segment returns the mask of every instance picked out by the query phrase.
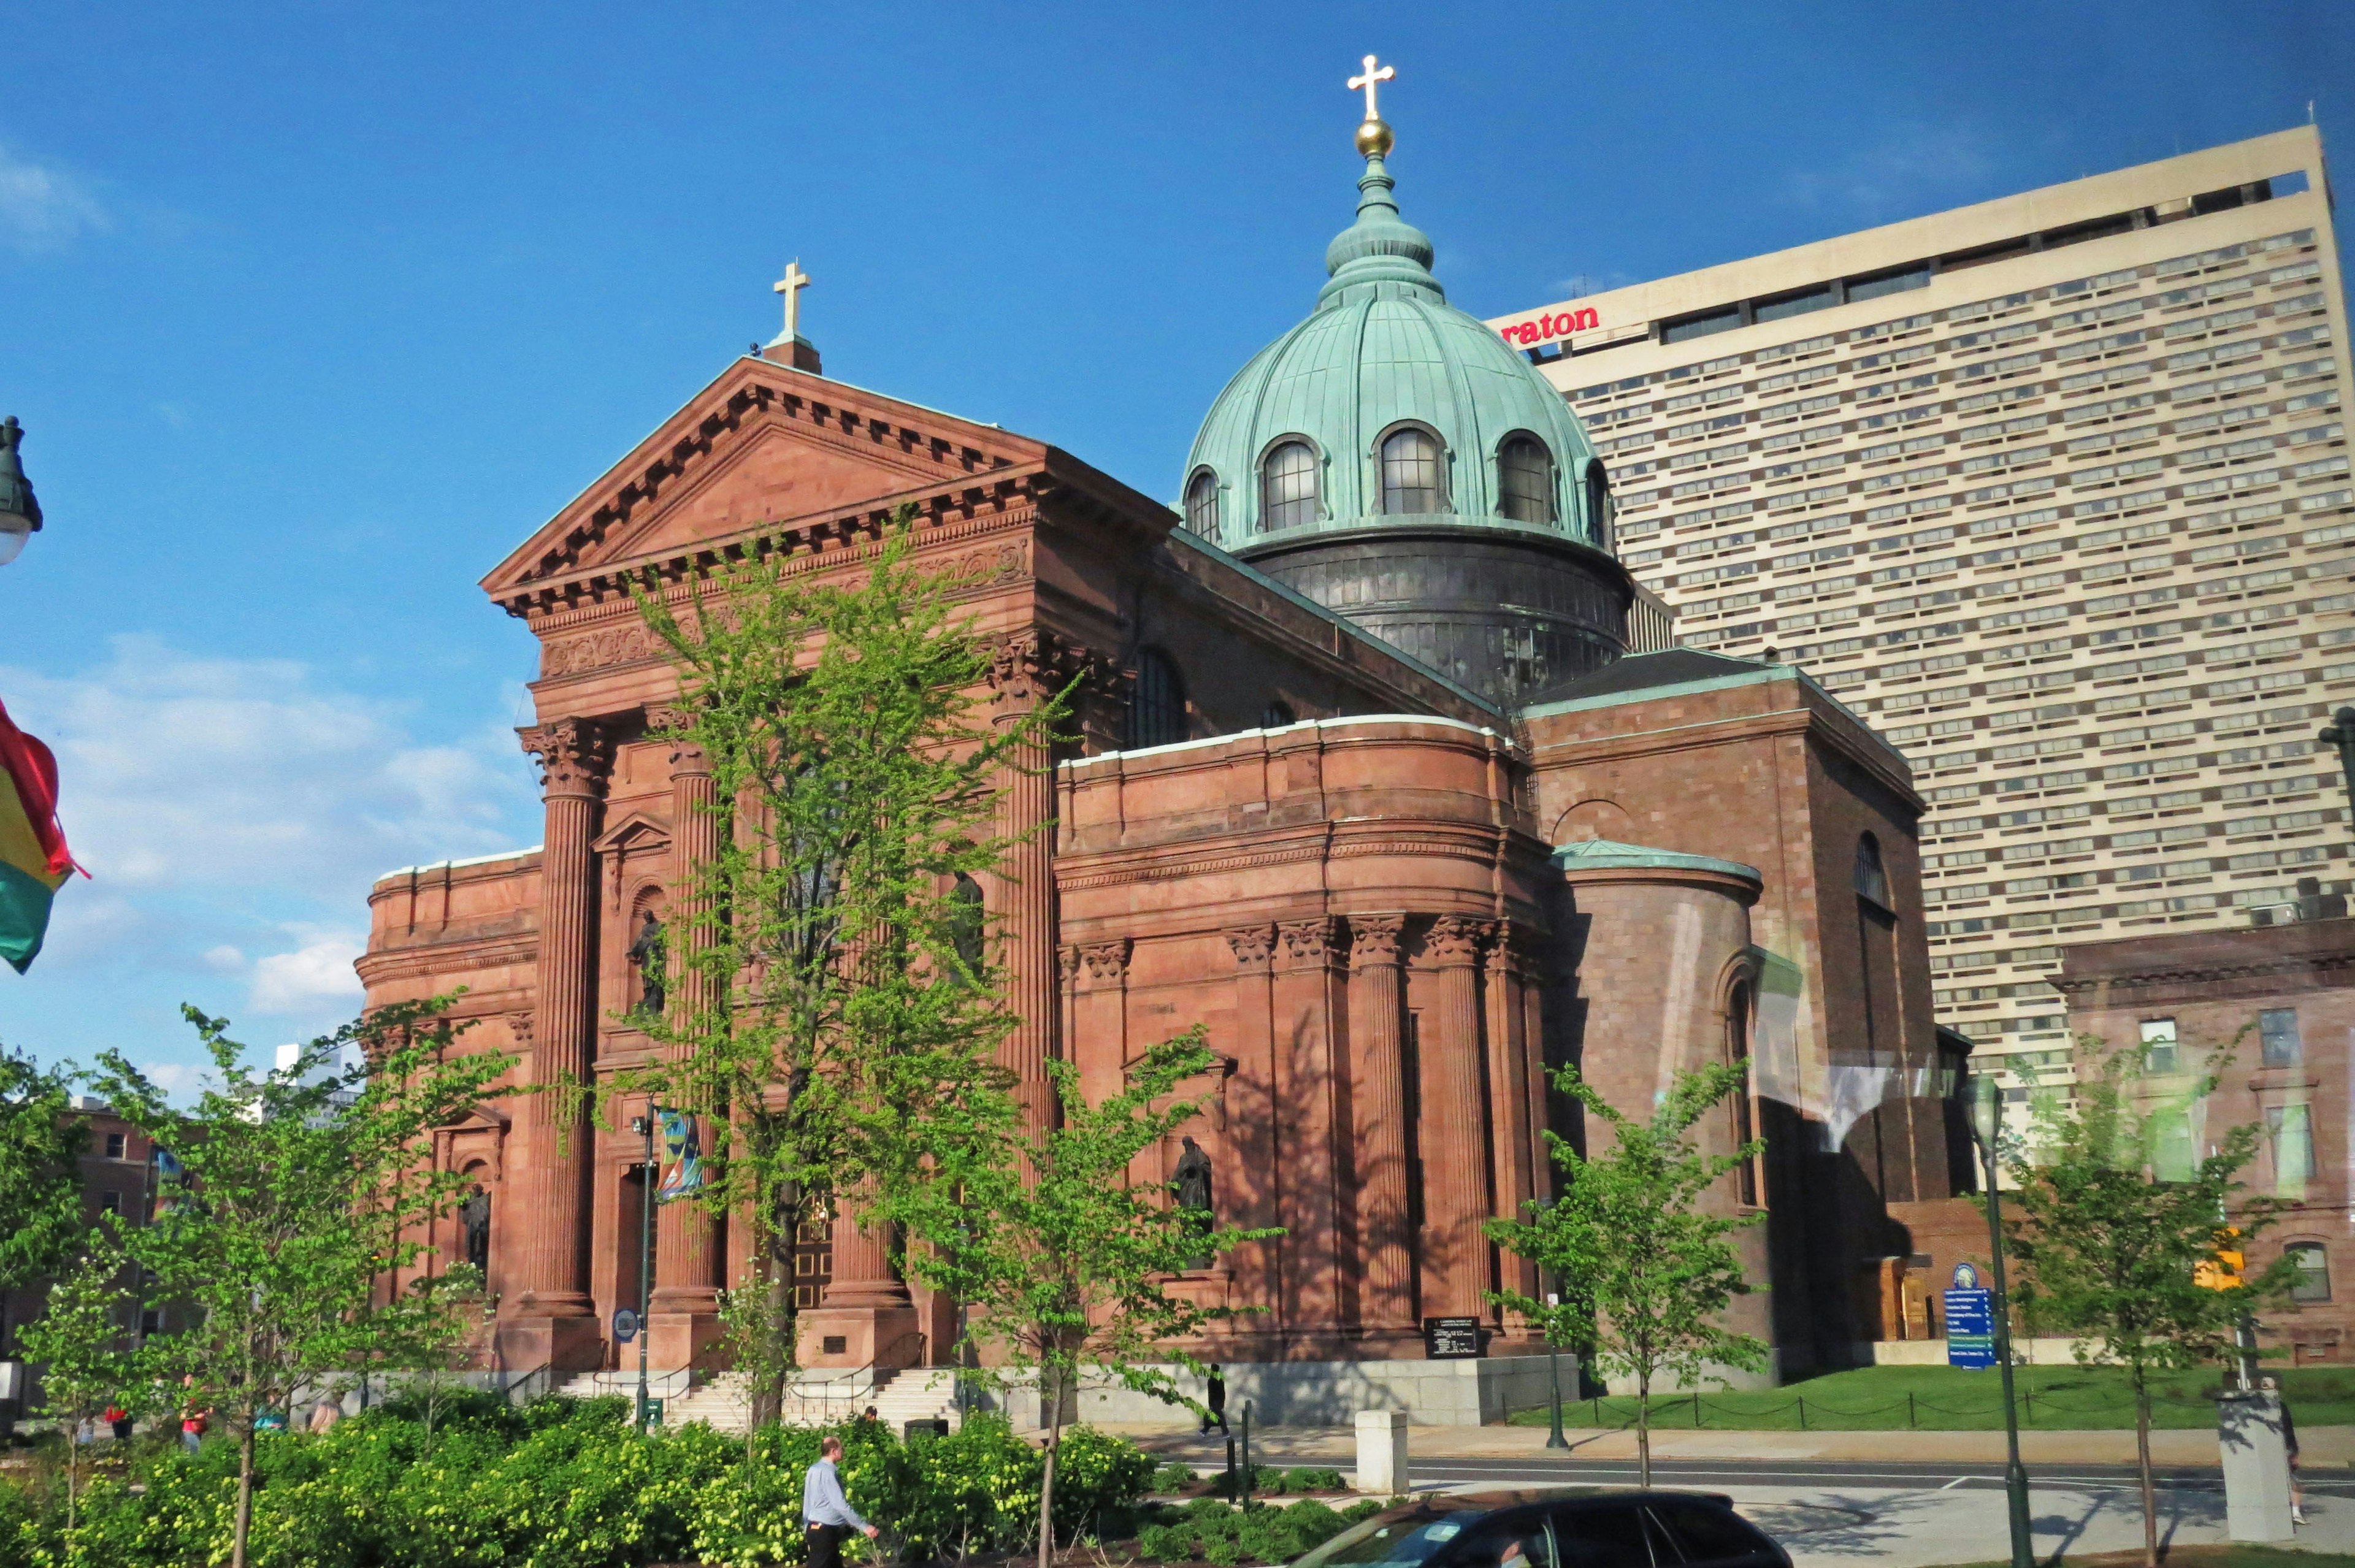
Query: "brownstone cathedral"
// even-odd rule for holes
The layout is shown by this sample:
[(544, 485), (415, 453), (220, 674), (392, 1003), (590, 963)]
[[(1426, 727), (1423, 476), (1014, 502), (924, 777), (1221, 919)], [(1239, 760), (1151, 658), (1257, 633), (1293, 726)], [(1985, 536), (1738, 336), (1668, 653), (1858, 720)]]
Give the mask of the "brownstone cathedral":
[[(535, 723), (520, 732), (545, 785), (545, 841), (528, 851), (405, 869), (375, 884), (363, 976), (371, 1005), (462, 987), (473, 1040), (521, 1052), (527, 1080), (599, 1079), (645, 1056), (630, 942), (707, 848), (709, 770), (698, 753), (649, 738), (678, 688), (623, 586), (651, 569), (679, 583), (756, 541), (810, 573), (858, 573), (895, 511), (914, 507), (926, 561), (975, 571), (968, 609), (996, 651), (987, 699), (1009, 717), (1081, 676), (1082, 755), (1007, 779), (1013, 826), (1047, 825), (985, 892), (1006, 933), (1010, 1067), (1035, 1084), (1051, 1057), (1108, 1091), (1139, 1047), (1203, 1023), (1220, 1064), (1202, 1144), (1220, 1218), (1285, 1232), (1172, 1287), (1259, 1308), (1201, 1349), (1275, 1415), (1425, 1397), (1426, 1319), (1473, 1317), (1487, 1326), (1483, 1358), (1444, 1369), (1473, 1389), (1477, 1417), (1535, 1400), (1529, 1339), (1484, 1293), (1540, 1285), (1483, 1238), (1482, 1222), (1550, 1190), (1541, 1129), (1579, 1133), (1544, 1069), (1574, 1061), (1617, 1106), (1644, 1113), (1678, 1068), (1746, 1060), (1751, 1091), (1711, 1131), (1724, 1147), (1762, 1134), (1767, 1149), (1720, 1198), (1768, 1217), (1744, 1236), (1755, 1283), (1736, 1323), (1773, 1343), (1781, 1374), (1849, 1361), (1892, 1320), (1891, 1264), (1914, 1250), (1891, 1207), (1949, 1195), (1952, 1157), (1917, 874), (1921, 801), (1900, 754), (1800, 668), (1629, 642), (1634, 584), (1613, 554), (1609, 478), (1582, 427), (1518, 350), (1451, 304), (1392, 194), (1388, 126), (1367, 120), (1356, 219), (1333, 240), (1313, 311), (1241, 368), (1210, 408), (1168, 503), (1138, 493), (1051, 444), (829, 379), (796, 330), (730, 364), (482, 580), (489, 599), (539, 638)], [(498, 1299), (498, 1355), (514, 1370), (617, 1365), (613, 1314), (639, 1299), (642, 1142), (603, 1134), (540, 1096), (502, 1102), (440, 1141), (484, 1196), (435, 1239), (442, 1256), (482, 1255)], [(955, 1306), (895, 1278), (889, 1243), (847, 1214), (806, 1249), (805, 1361), (822, 1369), (944, 1365), (956, 1334)], [(660, 1210), (648, 1334), (658, 1370), (712, 1360), (716, 1296), (743, 1258), (743, 1235), (675, 1205)]]

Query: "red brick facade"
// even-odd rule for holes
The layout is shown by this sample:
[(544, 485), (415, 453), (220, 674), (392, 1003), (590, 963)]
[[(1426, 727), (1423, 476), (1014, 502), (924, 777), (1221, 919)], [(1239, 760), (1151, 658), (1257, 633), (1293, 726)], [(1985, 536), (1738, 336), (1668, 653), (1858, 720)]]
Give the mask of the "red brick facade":
[[(1710, 660), (1710, 678), (1572, 699), (1510, 717), (1174, 528), (1174, 514), (1051, 447), (756, 359), (741, 360), (498, 568), (484, 587), (541, 640), (535, 721), (521, 736), (544, 770), (546, 844), (520, 856), (403, 871), (376, 885), (365, 977), (371, 1005), (464, 987), (476, 1041), (522, 1051), (527, 1076), (602, 1078), (644, 1055), (625, 948), (643, 912), (670, 910), (693, 844), (701, 759), (646, 738), (677, 690), (624, 587), (652, 567), (685, 599), (698, 566), (757, 539), (808, 571), (857, 571), (894, 508), (915, 507), (925, 562), (975, 572), (969, 609), (996, 651), (989, 699), (1010, 714), (1078, 676), (1082, 756), (1007, 783), (1014, 826), (1054, 822), (986, 892), (1007, 933), (1012, 1066), (1038, 1098), (1046, 1058), (1070, 1058), (1100, 1091), (1142, 1045), (1202, 1022), (1221, 1061), (1205, 1144), (1222, 1218), (1287, 1230), (1179, 1287), (1262, 1307), (1209, 1349), (1229, 1361), (1414, 1356), (1424, 1315), (1496, 1315), (1483, 1293), (1526, 1278), (1481, 1237), (1481, 1221), (1549, 1188), (1540, 1128), (1576, 1129), (1543, 1081), (1544, 1065), (1573, 1059), (1639, 1115), (1672, 1067), (1751, 1051), (1757, 1093), (1712, 1136), (1757, 1127), (1773, 1140), (1763, 1168), (1724, 1200), (1765, 1205), (1750, 1318), (1794, 1367), (1842, 1359), (1872, 1330), (1853, 1309), (1857, 1280), (1891, 1244), (1881, 1200), (1945, 1196), (1942, 1123), (1916, 1101), (1934, 1056), (1913, 832), (1919, 805), (1899, 758), (1797, 671)], [(535, 1095), (448, 1133), (444, 1157), (493, 1194), (491, 1270), (509, 1367), (602, 1365), (612, 1310), (636, 1298), (637, 1140), (607, 1136)], [(834, 1227), (831, 1273), (808, 1328), (813, 1362), (904, 1364), (943, 1357), (954, 1315), (891, 1277), (887, 1249), (846, 1217)], [(663, 1210), (651, 1340), (658, 1367), (707, 1357), (713, 1303), (744, 1238)], [(1116, 752), (1130, 681), (1148, 656), (1179, 673), (1184, 743)], [(1871, 834), (1884, 871), (1877, 901), (1856, 893), (1859, 839)], [(1571, 840), (1608, 840), (1632, 852), (1555, 855)]]

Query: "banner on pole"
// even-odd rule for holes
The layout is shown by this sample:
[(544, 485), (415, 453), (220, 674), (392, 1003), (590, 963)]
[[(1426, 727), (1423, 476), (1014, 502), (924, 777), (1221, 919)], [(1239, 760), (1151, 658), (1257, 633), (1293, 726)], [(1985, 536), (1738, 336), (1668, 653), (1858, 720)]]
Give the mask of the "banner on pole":
[(665, 1203), (699, 1194), (706, 1183), (700, 1159), (699, 1136), (694, 1117), (682, 1111), (665, 1109), (659, 1113), (663, 1153), (666, 1164), (656, 1193), (656, 1202)]

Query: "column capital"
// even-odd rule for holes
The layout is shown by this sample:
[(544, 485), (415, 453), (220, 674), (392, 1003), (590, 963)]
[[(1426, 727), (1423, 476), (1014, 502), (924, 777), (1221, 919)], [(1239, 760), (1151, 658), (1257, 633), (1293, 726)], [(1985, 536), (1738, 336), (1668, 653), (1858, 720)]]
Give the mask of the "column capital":
[(1433, 964), (1440, 967), (1468, 967), (1479, 964), (1483, 949), (1495, 931), (1495, 923), (1456, 916), (1443, 916), (1435, 920), (1426, 940), (1425, 950)]
[(1227, 929), (1222, 933), (1235, 959), (1238, 971), (1245, 973), (1264, 973), (1269, 967), (1275, 944), (1273, 927), (1264, 924)]
[(1076, 945), (1065, 944), (1058, 949), (1058, 962), (1060, 976), (1064, 986), (1069, 987), (1074, 984), (1082, 965), (1082, 949)]
[(1278, 923), (1282, 966), (1287, 969), (1327, 965), (1341, 960), (1346, 955), (1346, 941), (1337, 922), (1327, 916), (1308, 920)]
[(521, 728), (517, 731), (523, 750), (541, 761), (543, 795), (596, 798), (602, 794), (611, 760), (611, 747), (602, 728), (593, 720), (562, 719), (542, 725)]
[(644, 711), (645, 727), (650, 737), (668, 734), (671, 743), (669, 757), (671, 774), (675, 778), (686, 775), (708, 774), (711, 772), (709, 757), (703, 749), (682, 733), (692, 724), (693, 709), (679, 704), (647, 705)]
[(1118, 985), (1124, 982), (1132, 944), (1128, 938), (1121, 938), (1111, 942), (1084, 944), (1080, 949), (1090, 979), (1095, 983)]
[(1497, 922), (1491, 929), (1489, 941), (1481, 955), (1481, 965), (1486, 973), (1526, 980), (1535, 977), (1541, 962), (1537, 931), (1525, 923)]
[(1349, 960), (1353, 970), (1398, 965), (1401, 960), (1400, 946), (1405, 921), (1403, 913), (1352, 914), (1348, 917), (1350, 943)]

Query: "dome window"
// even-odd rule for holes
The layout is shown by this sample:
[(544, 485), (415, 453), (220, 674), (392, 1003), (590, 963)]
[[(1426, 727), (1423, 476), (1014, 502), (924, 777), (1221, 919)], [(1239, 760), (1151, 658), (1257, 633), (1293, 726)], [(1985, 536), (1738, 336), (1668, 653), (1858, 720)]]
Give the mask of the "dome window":
[(1206, 468), (1197, 473), (1186, 490), (1184, 507), (1186, 528), (1200, 536), (1215, 539), (1218, 533), (1218, 482), (1215, 474)]
[(1509, 437), (1501, 447), (1498, 459), (1500, 514), (1512, 521), (1549, 527), (1557, 521), (1554, 501), (1553, 465), (1543, 443), (1526, 434)]
[(1386, 514), (1433, 514), (1444, 510), (1441, 485), (1441, 453), (1438, 442), (1428, 431), (1409, 425), (1386, 436), (1380, 445), (1382, 511)]
[(1317, 460), (1314, 450), (1305, 441), (1288, 440), (1276, 446), (1263, 462), (1261, 492), (1262, 532), (1271, 532), (1314, 524), (1318, 516)]
[(1611, 549), (1611, 497), (1604, 464), (1599, 459), (1591, 459), (1584, 467), (1583, 481), (1586, 520), (1593, 542), (1606, 549)]

